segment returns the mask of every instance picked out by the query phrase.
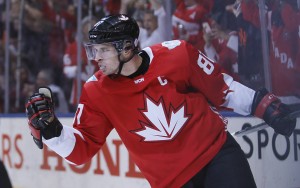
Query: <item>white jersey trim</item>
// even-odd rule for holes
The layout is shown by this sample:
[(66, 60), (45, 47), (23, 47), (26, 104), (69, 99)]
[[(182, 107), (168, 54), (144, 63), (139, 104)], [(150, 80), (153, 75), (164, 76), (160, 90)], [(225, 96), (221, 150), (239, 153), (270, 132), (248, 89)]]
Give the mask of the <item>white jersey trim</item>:
[(85, 82), (87, 83), (93, 81), (98, 81), (98, 80), (95, 75), (93, 75)]
[(149, 65), (150, 64), (151, 64), (152, 61), (154, 56), (151, 48), (149, 47), (147, 47), (142, 50), (145, 51), (148, 55), (150, 59)]
[(73, 150), (75, 146), (76, 140), (76, 138), (74, 134), (78, 134), (82, 139), (84, 139), (81, 133), (77, 130), (72, 127), (64, 125), (60, 136), (59, 137), (55, 137), (48, 140), (47, 140), (43, 138), (43, 141), (48, 147), (54, 151), (59, 155), (64, 158), (65, 158), (70, 155)]
[(229, 86), (229, 90), (223, 92), (226, 92), (227, 94), (225, 98), (225, 103), (222, 104), (222, 106), (233, 109), (236, 113), (243, 115), (250, 115), (251, 113), (251, 109), (255, 93), (255, 91), (235, 81), (234, 81), (232, 77), (224, 73), (223, 72), (223, 76), (225, 83)]

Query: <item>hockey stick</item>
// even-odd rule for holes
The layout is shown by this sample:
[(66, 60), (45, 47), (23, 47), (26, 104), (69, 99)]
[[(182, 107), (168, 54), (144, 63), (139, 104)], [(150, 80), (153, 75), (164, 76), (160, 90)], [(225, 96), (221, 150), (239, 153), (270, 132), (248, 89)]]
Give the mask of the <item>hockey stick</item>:
[[(233, 137), (234, 136), (240, 137), (248, 134), (254, 132), (264, 129), (270, 126), (265, 122), (261, 123), (260, 123), (254, 126), (245, 128), (245, 129), (232, 133)], [(291, 113), (286, 117), (285, 118), (291, 119), (295, 119), (299, 117), (300, 117), (300, 110), (296, 111), (295, 111)]]

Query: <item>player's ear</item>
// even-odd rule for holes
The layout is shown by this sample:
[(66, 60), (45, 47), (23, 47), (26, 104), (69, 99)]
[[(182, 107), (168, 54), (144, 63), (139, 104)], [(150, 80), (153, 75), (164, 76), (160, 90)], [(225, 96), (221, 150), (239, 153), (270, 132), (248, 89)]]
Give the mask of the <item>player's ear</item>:
[(123, 51), (122, 49), (122, 53), (125, 58), (126, 59), (132, 56), (133, 50), (133, 45), (132, 47), (131, 43), (126, 43), (124, 46)]
[(127, 53), (133, 50), (134, 46), (134, 44), (132, 44), (132, 42), (128, 40), (126, 41), (124, 41), (123, 50), (123, 51)]

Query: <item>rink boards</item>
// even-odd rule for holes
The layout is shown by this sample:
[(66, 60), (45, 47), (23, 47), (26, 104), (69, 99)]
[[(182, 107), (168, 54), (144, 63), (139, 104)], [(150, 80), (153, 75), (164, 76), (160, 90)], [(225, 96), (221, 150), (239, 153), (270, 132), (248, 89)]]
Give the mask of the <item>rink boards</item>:
[[(97, 187), (106, 188), (149, 188), (149, 185), (131, 159), (122, 142), (115, 131), (110, 134), (105, 145), (90, 162), (80, 166), (73, 166), (69, 164), (46, 147), (40, 151), (33, 142), (27, 124), (27, 118), (20, 116), (0, 116), (0, 157), (6, 166), (14, 188), (51, 188), (55, 187), (66, 188), (93, 188)], [(270, 128), (253, 133), (243, 137), (236, 138), (244, 151), (248, 159), (254, 175), (258, 188), (293, 188), (300, 187), (300, 158), (300, 122), (298, 118), (296, 129), (290, 138), (286, 138), (277, 134)], [(256, 118), (250, 117), (228, 116), (228, 131), (233, 132), (241, 130), (243, 126), (252, 126), (262, 122), (262, 120)], [(66, 125), (72, 125), (73, 119), (70, 117), (60, 117), (61, 122)]]

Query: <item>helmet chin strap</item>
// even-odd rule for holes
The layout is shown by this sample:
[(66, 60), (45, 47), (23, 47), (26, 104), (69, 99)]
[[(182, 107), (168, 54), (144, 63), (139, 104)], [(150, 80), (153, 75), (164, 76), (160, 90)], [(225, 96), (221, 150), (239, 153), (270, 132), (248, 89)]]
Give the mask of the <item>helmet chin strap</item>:
[(116, 76), (120, 76), (121, 74), (121, 72), (125, 63), (129, 62), (137, 53), (137, 49), (135, 48), (133, 49), (131, 50), (133, 50), (132, 54), (129, 58), (125, 60), (121, 60), (120, 55), (121, 57), (121, 51), (118, 55), (118, 59), (120, 63), (119, 65), (119, 69), (117, 74), (116, 75)]
[(119, 77), (121, 74), (121, 72), (123, 68), (124, 64), (128, 62), (134, 57), (135, 53), (134, 53), (127, 59), (122, 61), (120, 58), (121, 54), (119, 53), (118, 57), (120, 64), (119, 62), (119, 66), (118, 73), (117, 74), (113, 74), (109, 76), (109, 77), (113, 79)]
[(121, 75), (121, 72), (123, 68), (124, 64), (128, 62), (134, 57), (135, 53), (134, 53), (127, 59), (122, 61), (120, 58), (121, 54), (121, 53), (118, 55), (119, 63), (120, 61), (118, 73), (117, 74), (118, 76)]
[[(119, 51), (117, 47), (116, 49), (118, 52), (118, 59), (120, 63), (119, 62), (119, 66), (118, 73), (110, 76), (112, 77), (110, 78), (115, 78), (121, 75), (121, 72), (125, 63), (129, 62), (138, 52), (138, 48), (136, 47), (135, 47), (129, 46), (131, 47), (125, 47), (124, 49), (120, 50)], [(128, 58), (125, 60), (121, 60), (121, 52), (124, 50), (132, 50), (132, 55)]]

